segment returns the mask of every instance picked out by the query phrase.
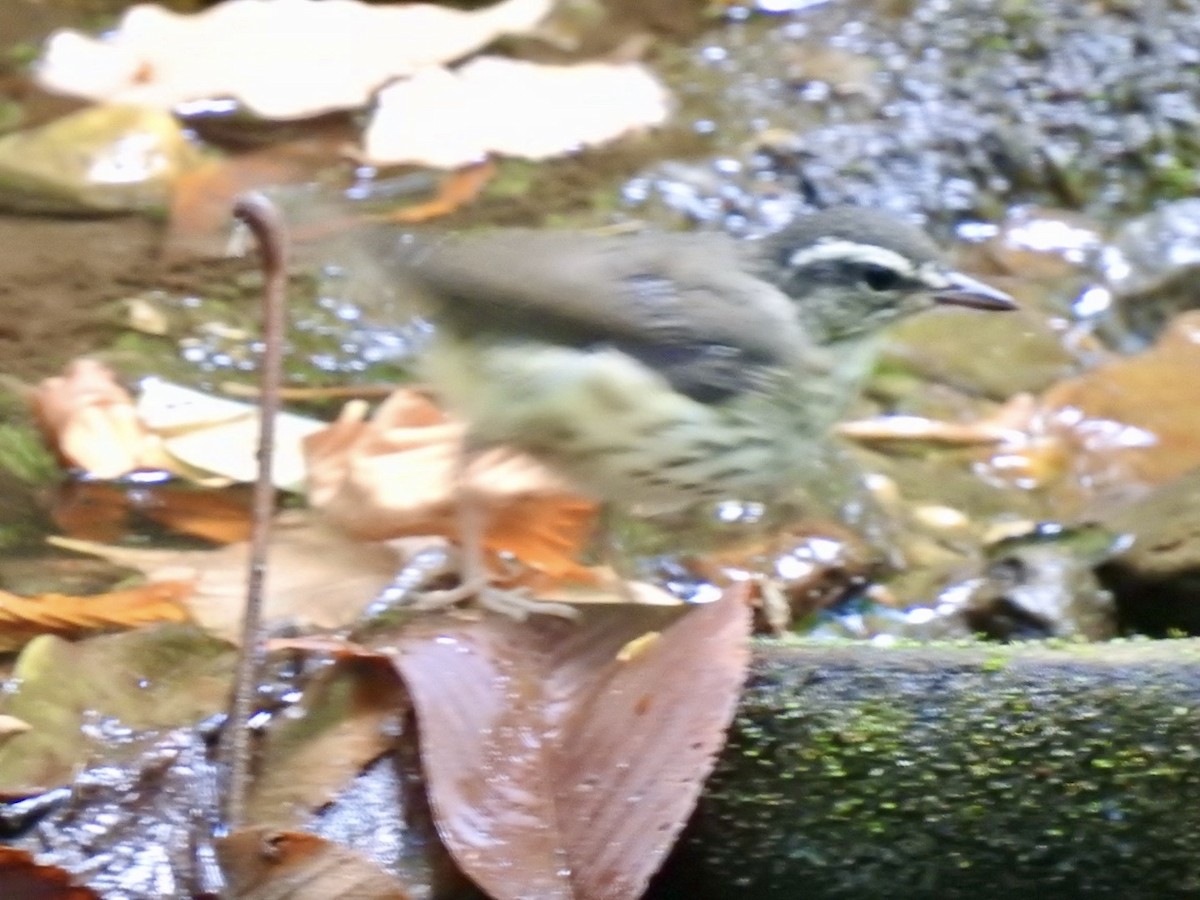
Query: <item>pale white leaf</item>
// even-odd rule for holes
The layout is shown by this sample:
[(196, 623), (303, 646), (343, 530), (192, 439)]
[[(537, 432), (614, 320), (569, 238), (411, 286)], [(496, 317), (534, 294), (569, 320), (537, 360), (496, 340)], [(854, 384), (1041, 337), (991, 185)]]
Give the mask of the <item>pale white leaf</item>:
[(623, 135), (665, 122), (670, 110), (670, 94), (645, 67), (638, 64), (589, 63), (555, 66), (497, 57), (477, 57), (452, 72), (441, 68), (429, 68), (381, 90), (375, 111), (364, 135), (364, 159), (375, 164), (415, 163), (454, 169), (494, 153), (536, 160), (545, 159), (610, 141)]
[[(156, 378), (147, 378), (142, 383), (136, 409), (140, 422), (160, 439), (162, 449), (172, 457), (194, 470), (242, 483), (254, 481), (258, 470), (257, 458), (260, 418), (257, 406), (211, 395)], [(272, 482), (285, 491), (298, 489), (304, 481), (306, 470), (302, 449), (303, 439), (327, 427), (322, 421), (282, 411), (275, 419), (275, 445), (272, 460)]]
[(130, 7), (115, 29), (98, 39), (67, 29), (51, 35), (34, 72), (39, 85), (49, 90), (93, 99), (170, 109), (187, 102), (231, 97), (259, 116), (275, 119), (299, 118), (365, 105), (374, 91), (391, 80), (467, 56), (504, 34), (529, 31), (549, 12), (553, 0), (506, 0), (474, 13), (431, 4), (368, 5), (357, 0), (229, 0), (196, 14), (178, 14), (149, 3)]

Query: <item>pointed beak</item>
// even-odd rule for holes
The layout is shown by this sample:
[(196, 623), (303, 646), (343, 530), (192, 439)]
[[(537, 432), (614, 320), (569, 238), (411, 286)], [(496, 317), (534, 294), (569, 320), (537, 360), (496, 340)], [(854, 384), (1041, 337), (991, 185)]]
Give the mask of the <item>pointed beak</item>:
[(940, 304), (955, 305), (993, 311), (1010, 311), (1018, 308), (1017, 304), (1009, 295), (978, 280), (958, 272), (950, 272), (945, 275), (947, 284), (933, 292), (933, 298)]

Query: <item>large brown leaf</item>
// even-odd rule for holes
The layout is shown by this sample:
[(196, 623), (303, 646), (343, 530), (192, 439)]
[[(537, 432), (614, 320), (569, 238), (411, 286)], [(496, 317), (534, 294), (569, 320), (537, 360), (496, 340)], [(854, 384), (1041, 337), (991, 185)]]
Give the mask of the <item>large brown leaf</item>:
[(405, 634), (391, 654), (412, 695), (420, 726), (422, 755), (438, 830), (460, 867), (496, 900), (521, 898), (607, 900), (639, 897), (690, 813), (724, 739), (746, 671), (751, 613), (740, 590), (714, 604), (681, 612), (676, 608), (587, 607), (575, 623), (540, 616), (532, 626), (494, 617), (466, 624), (445, 620)]

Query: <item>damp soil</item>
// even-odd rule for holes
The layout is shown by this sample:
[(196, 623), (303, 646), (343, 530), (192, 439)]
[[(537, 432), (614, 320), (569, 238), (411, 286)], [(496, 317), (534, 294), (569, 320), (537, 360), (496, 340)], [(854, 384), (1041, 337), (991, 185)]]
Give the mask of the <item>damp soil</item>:
[(150, 288), (168, 288), (181, 292), (197, 290), (219, 278), (254, 266), (251, 260), (203, 260), (186, 264), (166, 264), (159, 253), (163, 233), (160, 223), (137, 217), (79, 220), (0, 216), (0, 351), (0, 373), (27, 382), (59, 372), (66, 361), (105, 346), (126, 329), (124, 300)]

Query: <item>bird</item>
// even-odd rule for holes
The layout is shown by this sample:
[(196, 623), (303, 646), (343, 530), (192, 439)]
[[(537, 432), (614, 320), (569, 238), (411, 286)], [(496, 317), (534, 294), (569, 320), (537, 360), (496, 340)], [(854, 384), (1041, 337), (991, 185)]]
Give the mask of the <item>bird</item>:
[(921, 228), (877, 210), (840, 206), (805, 215), (771, 237), (749, 241), (718, 233), (648, 232), (610, 236), (561, 230), (512, 229), (400, 241), (390, 255), (396, 273), (433, 323), (433, 336), (422, 355), (421, 372), (451, 412), (467, 422), (467, 447), (475, 451), (503, 444), (527, 452), (604, 505), (648, 517), (725, 500), (768, 502), (814, 474), (813, 450), (859, 393), (887, 325), (942, 304), (1002, 312), (1017, 308), (1011, 296), (950, 266), (935, 242)]

